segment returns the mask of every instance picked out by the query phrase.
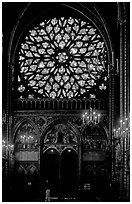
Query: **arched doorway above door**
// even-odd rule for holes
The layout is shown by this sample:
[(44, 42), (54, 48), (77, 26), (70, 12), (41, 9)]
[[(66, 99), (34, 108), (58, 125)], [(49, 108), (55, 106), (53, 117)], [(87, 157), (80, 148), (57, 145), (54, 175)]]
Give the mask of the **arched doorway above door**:
[[(51, 147), (47, 149), (44, 153), (41, 159), (41, 172), (43, 183), (44, 191), (46, 191), (47, 184), (47, 182), (52, 193), (51, 194), (52, 197), (58, 197), (59, 191), (59, 153), (55, 148), (51, 148)], [(43, 193), (44, 195), (44, 192)]]
[(56, 143), (61, 144), (73, 144), (77, 143), (77, 139), (76, 134), (69, 125), (65, 124), (57, 124), (53, 126), (52, 126), (47, 132), (44, 138), (44, 144), (51, 143), (58, 144)]
[(73, 129), (69, 124), (58, 123), (49, 128), (44, 136), (43, 142), (41, 148), (42, 149), (41, 154), (41, 174), (43, 178), (43, 182), (47, 182), (45, 181), (48, 180), (50, 188), (51, 188), (51, 197), (54, 198), (65, 199), (71, 197), (69, 198), (74, 198), (77, 190), (77, 186), (78, 182), (77, 183), (78, 167), (78, 148), (77, 137), (76, 133)]
[(57, 198), (64, 200), (67, 199), (75, 199), (76, 195), (77, 195), (78, 175), (78, 155), (76, 151), (71, 147), (65, 148), (60, 154), (55, 147), (54, 149), (53, 146), (50, 146), (43, 154), (43, 156), (41, 160), (42, 165), (41, 163), (42, 169), (41, 167), (41, 172), (43, 179), (44, 184), (44, 189), (46, 189), (47, 181), (51, 192), (51, 197), (52, 199)]

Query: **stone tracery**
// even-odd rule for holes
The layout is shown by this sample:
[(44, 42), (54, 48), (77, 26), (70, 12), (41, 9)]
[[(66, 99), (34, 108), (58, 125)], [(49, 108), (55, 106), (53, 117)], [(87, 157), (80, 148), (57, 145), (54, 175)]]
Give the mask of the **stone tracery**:
[[(20, 71), (18, 75), (18, 91), (21, 96), (25, 93), (29, 93), (27, 97), (37, 98), (35, 97), (64, 98), (66, 97), (71, 98), (82, 95), (86, 92), (90, 92), (93, 87), (96, 89), (96, 84), (99, 90), (104, 90), (107, 88), (106, 83), (108, 79), (107, 76), (107, 53), (105, 45), (103, 39), (96, 29), (88, 22), (77, 19), (71, 17), (67, 18), (61, 17), (60, 19), (54, 18), (49, 20), (45, 20), (39, 24), (31, 30), (29, 32), (25, 39), (21, 44), (19, 54), (19, 65)], [(93, 90), (90, 94), (94, 94)], [(97, 82), (100, 80), (99, 85)]]

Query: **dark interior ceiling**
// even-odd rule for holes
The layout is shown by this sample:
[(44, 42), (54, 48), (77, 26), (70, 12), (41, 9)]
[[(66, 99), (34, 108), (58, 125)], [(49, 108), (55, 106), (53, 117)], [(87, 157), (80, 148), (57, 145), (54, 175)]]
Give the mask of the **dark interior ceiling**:
[[(81, 2), (81, 4), (94, 12), (96, 8), (104, 18), (107, 23), (107, 24), (112, 36), (114, 37), (115, 36), (115, 32), (117, 29), (117, 3), (115, 2), (98, 2), (94, 3), (88, 2)], [(24, 2), (3, 2), (2, 5), (2, 29), (4, 34), (8, 33), (8, 31), (10, 35), (10, 33), (18, 19), (18, 18), (21, 13), (29, 4), (30, 3)], [(51, 6), (51, 4), (57, 4), (57, 2), (48, 3), (48, 2), (43, 3), (41, 2), (37, 3), (35, 2), (30, 4), (33, 4), (29, 6), (35, 7), (34, 8), (34, 13), (36, 9), (38, 9), (42, 8), (42, 4), (44, 5), (43, 7), (44, 9), (52, 7)], [(72, 3), (73, 5), (75, 4), (73, 3)]]

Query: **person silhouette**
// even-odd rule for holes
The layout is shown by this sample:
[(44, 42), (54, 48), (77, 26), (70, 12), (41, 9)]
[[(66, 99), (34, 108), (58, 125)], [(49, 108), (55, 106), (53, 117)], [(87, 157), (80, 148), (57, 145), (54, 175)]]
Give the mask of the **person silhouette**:
[(45, 198), (45, 202), (50, 202), (50, 191), (49, 182), (50, 181), (46, 180), (46, 189)]

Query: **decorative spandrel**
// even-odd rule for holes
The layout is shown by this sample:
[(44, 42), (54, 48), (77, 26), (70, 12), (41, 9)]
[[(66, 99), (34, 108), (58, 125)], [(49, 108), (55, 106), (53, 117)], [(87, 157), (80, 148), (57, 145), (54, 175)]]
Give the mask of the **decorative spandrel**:
[(38, 147), (38, 138), (34, 128), (28, 123), (25, 123), (21, 126), (20, 127), (18, 131), (17, 131), (15, 143), (15, 149), (19, 150), (20, 149), (30, 150), (31, 149), (37, 149)]
[(82, 21), (81, 19), (71, 18), (73, 17), (66, 18), (62, 17), (60, 18), (56, 18), (45, 20), (39, 24), (38, 24), (31, 30), (30, 30), (20, 46), (19, 55), (19, 65), (18, 84), (18, 88), (19, 96), (22, 97), (34, 98), (38, 97), (59, 98), (71, 98), (76, 97), (82, 95), (87, 92), (94, 94), (94, 87), (98, 86), (98, 89), (101, 91), (106, 90), (107, 86), (107, 53), (104, 41), (97, 29), (92, 25), (88, 22)]
[(55, 144), (59, 143), (63, 144), (72, 143), (77, 143), (77, 139), (74, 132), (67, 126), (62, 124), (61, 124), (54, 126), (52, 129), (47, 132), (46, 137), (45, 135), (44, 143), (57, 143)]

